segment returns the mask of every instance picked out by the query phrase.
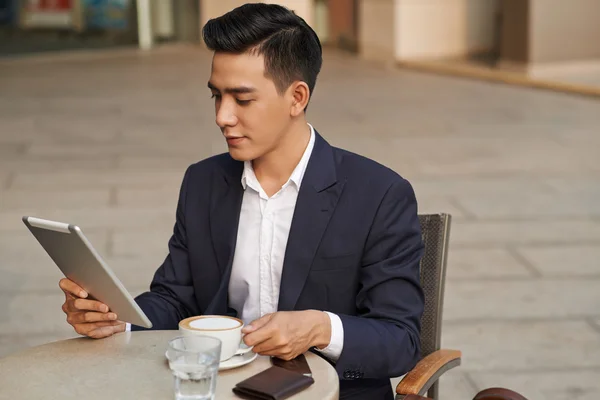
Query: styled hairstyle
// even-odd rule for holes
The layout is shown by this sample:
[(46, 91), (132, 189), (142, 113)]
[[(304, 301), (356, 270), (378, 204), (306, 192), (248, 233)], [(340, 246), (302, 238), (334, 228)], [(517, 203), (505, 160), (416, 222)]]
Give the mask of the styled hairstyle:
[(252, 3), (240, 6), (221, 16), (208, 21), (203, 28), (203, 39), (208, 48), (213, 51), (240, 54), (246, 52), (254, 52), (265, 57), (265, 75), (274, 82), (279, 94), (283, 94), (296, 79), (305, 82), (308, 86), (312, 95), (322, 64), (322, 48), (317, 34), (303, 19), (287, 8), (274, 4)]

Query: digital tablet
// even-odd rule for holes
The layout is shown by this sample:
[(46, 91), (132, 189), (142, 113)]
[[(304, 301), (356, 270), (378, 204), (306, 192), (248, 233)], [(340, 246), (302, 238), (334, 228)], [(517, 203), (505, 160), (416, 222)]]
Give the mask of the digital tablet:
[(47, 253), (66, 277), (76, 283), (88, 293), (88, 298), (97, 300), (107, 305), (117, 316), (119, 320), (151, 329), (152, 324), (136, 302), (113, 272), (103, 260), (79, 227), (74, 225), (27, 216), (23, 216), (22, 220)]

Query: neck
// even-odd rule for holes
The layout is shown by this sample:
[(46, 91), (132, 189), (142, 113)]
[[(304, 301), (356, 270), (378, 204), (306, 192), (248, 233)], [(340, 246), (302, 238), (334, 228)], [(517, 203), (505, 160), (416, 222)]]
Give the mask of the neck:
[(283, 137), (277, 148), (252, 162), (255, 175), (263, 187), (266, 185), (280, 188), (290, 177), (292, 173), (300, 161), (309, 143), (311, 131), (305, 120), (303, 119), (293, 123), (290, 129)]

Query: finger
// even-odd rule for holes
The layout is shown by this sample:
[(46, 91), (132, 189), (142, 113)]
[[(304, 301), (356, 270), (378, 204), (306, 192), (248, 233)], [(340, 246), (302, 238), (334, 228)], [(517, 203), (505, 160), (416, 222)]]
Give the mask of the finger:
[(253, 351), (263, 356), (267, 356), (276, 357), (287, 361), (292, 359), (296, 357), (301, 353), (296, 350), (293, 350), (287, 347), (282, 347), (274, 348), (269, 350), (261, 351), (257, 351), (254, 348)]
[(246, 345), (251, 346), (257, 346), (261, 345), (270, 346), (270, 348), (286, 345), (287, 341), (284, 342), (281, 333), (276, 325), (271, 323), (264, 326), (254, 332), (245, 335), (243, 339)]
[(100, 322), (89, 323), (75, 324), (74, 327), (77, 333), (88, 336), (90, 332), (96, 329), (101, 328), (107, 326), (113, 326), (118, 325), (123, 322), (117, 321), (98, 321)]
[(67, 300), (74, 299), (78, 298), (71, 293), (66, 290), (65, 290), (61, 288), (61, 289), (65, 295), (65, 299)]
[(87, 297), (87, 293), (78, 285), (72, 281), (66, 278), (64, 278), (59, 281), (59, 287), (65, 291), (77, 297), (85, 298)]
[(82, 311), (78, 309), (77, 309), (75, 305), (74, 304), (75, 298), (71, 298), (66, 300), (64, 306), (63, 304), (63, 309), (67, 314), (74, 313), (78, 313)]
[(286, 346), (284, 345), (277, 345), (274, 340), (267, 340), (257, 345), (253, 346), (253, 352), (263, 355), (276, 355), (281, 354)]
[(109, 312), (109, 307), (100, 302), (93, 300), (88, 300), (76, 298), (71, 298), (66, 300), (64, 305), (63, 310), (68, 313), (78, 313), (84, 311)]
[(101, 302), (94, 300), (79, 299), (75, 299), (72, 303), (75, 310), (80, 311), (94, 311), (98, 312), (105, 313), (109, 311), (109, 307)]
[(283, 335), (279, 332), (276, 332), (276, 334), (271, 336), (265, 340), (254, 345), (253, 346), (254, 352), (261, 353), (269, 352), (274, 351), (283, 351), (288, 352), (293, 349), (293, 341)]
[(125, 328), (125, 323), (121, 323), (116, 325), (109, 325), (97, 328), (89, 332), (89, 337), (98, 338), (96, 339), (107, 337), (120, 332), (124, 332)]
[(84, 312), (79, 312), (77, 313), (71, 313), (67, 319), (70, 324), (83, 324), (96, 322), (107, 321), (117, 321), (117, 315), (113, 313)]
[(263, 343), (268, 340), (271, 339), (271, 334), (264, 329), (261, 329), (261, 330), (245, 335), (243, 339), (245, 344), (250, 347), (259, 345), (259, 344)]
[(120, 321), (101, 321), (99, 322), (95, 322), (83, 324), (78, 324), (74, 326), (76, 332), (80, 334), (80, 335), (92, 337), (97, 337), (99, 332), (95, 331), (108, 327), (118, 326), (122, 324), (125, 325)]
[(243, 334), (244, 333), (249, 333), (254, 332), (257, 330), (261, 328), (270, 322), (274, 315), (275, 314), (267, 314), (262, 317), (258, 319), (253, 321), (242, 329)]

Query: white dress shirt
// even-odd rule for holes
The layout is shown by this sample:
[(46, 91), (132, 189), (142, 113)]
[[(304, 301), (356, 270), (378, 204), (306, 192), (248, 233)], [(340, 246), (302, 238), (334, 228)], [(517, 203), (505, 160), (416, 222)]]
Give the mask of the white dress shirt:
[[(315, 134), (313, 127), (309, 125), (311, 132), (310, 140), (301, 159), (288, 180), (277, 193), (270, 197), (263, 190), (254, 173), (251, 162), (245, 162), (241, 182), (244, 189), (237, 239), (228, 291), (229, 297), (229, 306), (237, 310), (241, 319), (247, 324), (260, 317), (277, 311), (282, 271), (288, 238), (300, 186), (314, 146)], [(324, 349), (319, 351), (333, 361), (337, 361), (343, 348), (343, 325), (338, 315), (327, 312), (331, 325), (331, 343)]]
[[(228, 289), (229, 306), (238, 311), (238, 317), (248, 324), (266, 314), (277, 312), (281, 278), (286, 247), (299, 189), (315, 143), (315, 129), (309, 124), (311, 132), (309, 143), (301, 159), (288, 180), (277, 193), (270, 197), (266, 195), (255, 175), (250, 161), (245, 162), (241, 182), (244, 190), (232, 270)], [(336, 362), (342, 352), (344, 335), (341, 319), (335, 314), (326, 312), (330, 319), (331, 327), (331, 339), (329, 345), (320, 351), (332, 361)], [(127, 323), (127, 331), (131, 328)]]

